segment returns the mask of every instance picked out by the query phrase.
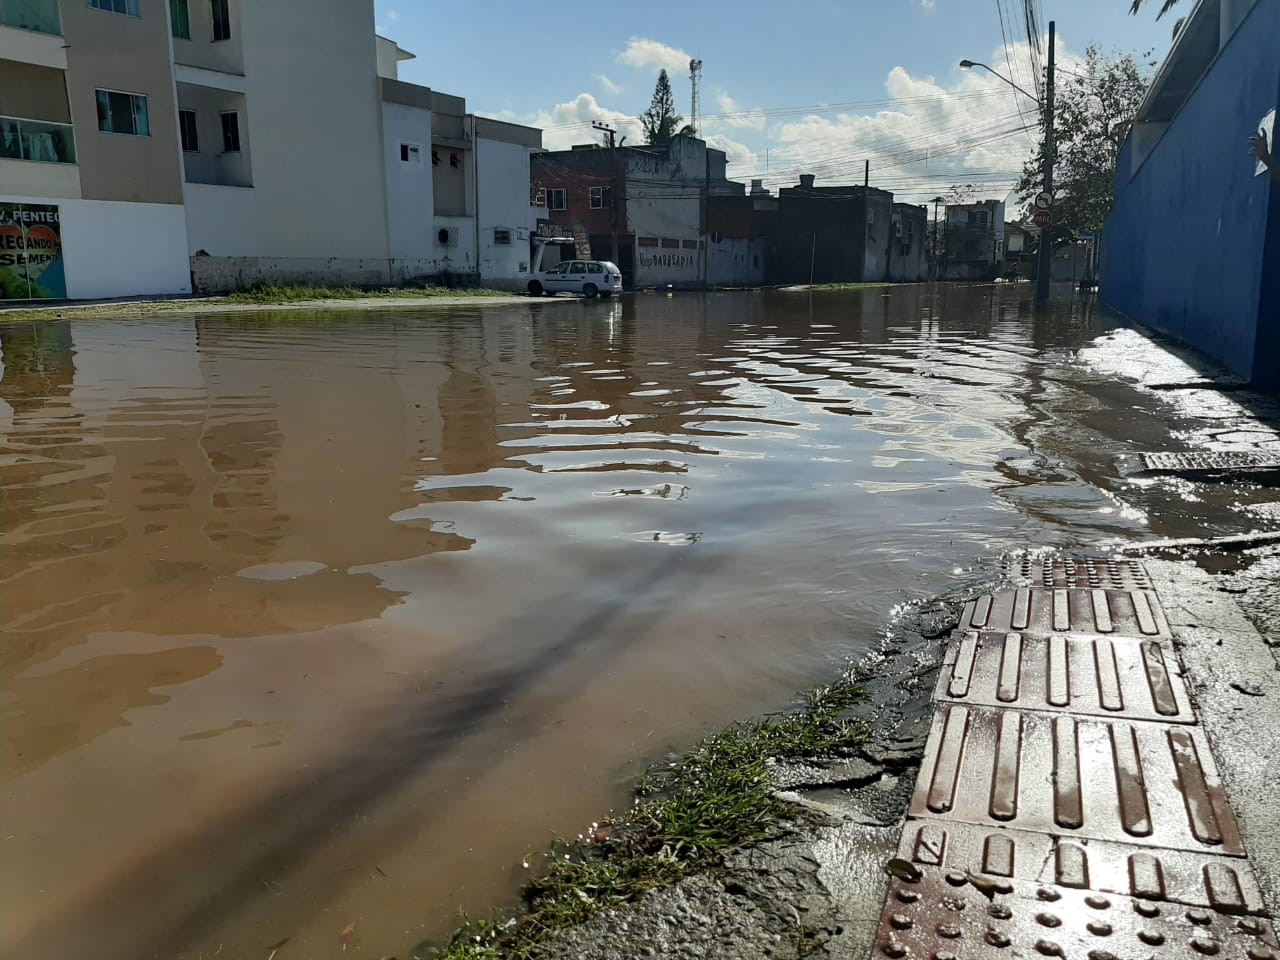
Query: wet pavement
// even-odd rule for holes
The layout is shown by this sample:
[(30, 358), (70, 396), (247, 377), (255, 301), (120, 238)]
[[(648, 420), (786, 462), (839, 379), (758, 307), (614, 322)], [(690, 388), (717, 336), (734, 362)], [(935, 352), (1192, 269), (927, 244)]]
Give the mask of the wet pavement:
[[(1280, 948), (1197, 706), (1188, 699), (1177, 642), (1202, 647), (1206, 638), (1171, 629), (1145, 570), (1137, 560), (1051, 560), (1023, 565), (1010, 588), (972, 600), (949, 647), (935, 694), (935, 716), (899, 849), (903, 867), (890, 883), (873, 953), (887, 958), (1040, 956), (1103, 959), (1110, 957), (1215, 956), (1275, 960)], [(1038, 597), (1056, 610), (1052, 623), (1035, 617)], [(1146, 611), (1146, 617), (1115, 618), (1115, 606)], [(1210, 689), (1206, 695), (1219, 700), (1230, 691)], [(1274, 680), (1256, 695), (1277, 692)]]
[[(1272, 489), (1244, 479), (1208, 482), (1135, 470), (1140, 453), (1197, 447), (1208, 403), (1171, 416), (1165, 394), (1134, 387), (1112, 368), (1160, 366), (1086, 298), (1036, 316), (1025, 289), (1014, 285), (802, 295), (744, 293), (589, 302), (0, 324), (3, 359), (3, 742), (5, 853), (0, 949), (35, 956), (211, 956), (392, 954), (514, 894), (522, 855), (626, 802), (629, 783), (645, 764), (734, 719), (786, 706), (792, 695), (877, 646), (877, 629), (894, 605), (934, 595), (976, 563), (1013, 545), (1069, 546), (1280, 528)], [(1066, 611), (1158, 642), (1126, 586), (1099, 608), (1091, 599)], [(1129, 697), (1131, 672), (1154, 663), (1149, 648), (1112, 642), (1117, 682), (1094, 695)], [(1059, 616), (1054, 599), (1027, 598), (1028, 625)], [(1268, 438), (1217, 437), (1223, 450)], [(1104, 653), (1068, 642), (1067, 659)]]

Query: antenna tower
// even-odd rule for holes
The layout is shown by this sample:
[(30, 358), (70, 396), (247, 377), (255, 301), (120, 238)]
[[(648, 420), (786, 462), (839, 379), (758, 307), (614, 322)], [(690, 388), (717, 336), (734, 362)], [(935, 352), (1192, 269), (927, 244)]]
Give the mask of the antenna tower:
[(692, 93), (692, 102), (690, 124), (695, 135), (700, 135), (700, 83), (701, 71), (703, 63), (700, 59), (692, 59), (689, 64)]

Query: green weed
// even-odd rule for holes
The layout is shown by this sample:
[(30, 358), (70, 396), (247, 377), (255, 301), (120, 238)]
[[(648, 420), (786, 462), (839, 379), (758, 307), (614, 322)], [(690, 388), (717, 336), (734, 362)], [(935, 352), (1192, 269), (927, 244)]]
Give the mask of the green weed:
[(255, 304), (270, 304), (306, 301), (402, 298), (467, 297), (506, 297), (512, 295), (507, 292), (483, 288), (456, 288), (442, 287), (365, 289), (348, 286), (274, 285), (257, 283), (220, 298), (216, 302)]
[(626, 814), (606, 823), (592, 842), (556, 845), (546, 854), (541, 872), (524, 888), (525, 911), (505, 919), (466, 921), (444, 947), (419, 949), (413, 956), (441, 960), (527, 960), (550, 934), (692, 874), (719, 868), (725, 850), (783, 835), (797, 816), (795, 809), (776, 798), (769, 761), (783, 758), (828, 756), (846, 753), (863, 738), (863, 728), (848, 718), (848, 711), (863, 699), (863, 690), (848, 680), (809, 692), (800, 711), (733, 726), (707, 739), (676, 760), (648, 770), (638, 786), (635, 806)]

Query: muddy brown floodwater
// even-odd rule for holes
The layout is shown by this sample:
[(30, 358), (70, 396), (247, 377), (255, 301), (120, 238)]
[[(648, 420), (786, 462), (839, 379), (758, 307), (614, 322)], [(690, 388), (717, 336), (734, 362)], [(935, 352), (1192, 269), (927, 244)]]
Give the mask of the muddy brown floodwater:
[(0, 953), (55, 959), (384, 956), (451, 929), (457, 910), (480, 912), (513, 896), (523, 855), (627, 800), (628, 785), (645, 764), (736, 718), (776, 709), (876, 643), (876, 630), (894, 604), (935, 593), (976, 560), (1012, 544), (1078, 545), (1116, 536), (1185, 535), (1214, 529), (1214, 504), (1153, 515), (1118, 472), (1117, 456), (1164, 441), (1164, 425), (1137, 393), (1079, 362), (1074, 351), (1112, 325), (1089, 301), (1065, 300), (1037, 317), (1026, 286), (874, 289), (850, 294), (731, 293), (524, 305), (160, 317), (134, 321), (2, 322), (3, 539), (2, 764), (5, 781)]

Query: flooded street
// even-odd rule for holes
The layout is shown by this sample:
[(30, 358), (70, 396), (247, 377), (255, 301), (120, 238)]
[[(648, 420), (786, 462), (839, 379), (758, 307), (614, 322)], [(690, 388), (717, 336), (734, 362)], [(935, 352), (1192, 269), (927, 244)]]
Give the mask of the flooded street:
[(1171, 445), (1158, 400), (1081, 361), (1077, 352), (1115, 325), (1089, 300), (1063, 300), (1037, 318), (1027, 284), (824, 293), (731, 293), (437, 308), (0, 323), (2, 464), (4, 860), (0, 952), (17, 957), (319, 957), (396, 955), (513, 895), (523, 855), (627, 802), (629, 785), (647, 763), (735, 719), (780, 708), (877, 644), (877, 631), (894, 605), (947, 590), (961, 573), (1010, 545), (1085, 546), (1102, 540), (1239, 533), (1240, 489), (1193, 501), (1121, 476), (1124, 456)]

